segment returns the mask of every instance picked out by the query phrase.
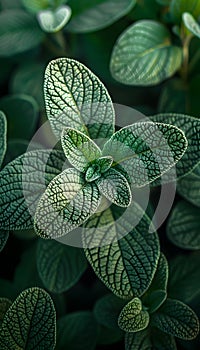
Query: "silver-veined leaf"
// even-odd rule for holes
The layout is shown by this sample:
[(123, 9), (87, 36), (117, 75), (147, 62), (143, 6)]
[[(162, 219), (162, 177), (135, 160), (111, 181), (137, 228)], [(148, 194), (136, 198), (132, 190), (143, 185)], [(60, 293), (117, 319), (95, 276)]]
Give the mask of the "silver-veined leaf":
[(182, 15), (184, 12), (188, 12), (197, 19), (199, 15), (200, 11), (200, 4), (199, 0), (172, 0), (170, 6), (170, 12), (172, 16), (172, 18), (176, 23), (180, 23), (182, 19)]
[(161, 24), (157, 22), (149, 20), (143, 20), (138, 22), (137, 22), (132, 25), (122, 33), (114, 47), (112, 54), (110, 66), (112, 76), (119, 82), (129, 85), (141, 85), (145, 86), (158, 84), (167, 78), (172, 76), (180, 67), (182, 62), (182, 52), (181, 47), (173, 46), (171, 42), (168, 30)]
[(21, 156), (20, 156), (7, 165), (0, 173), (0, 228), (4, 230), (8, 229), (13, 230), (29, 229), (33, 227), (33, 222), (32, 215), (34, 215), (39, 199), (46, 189), (46, 185), (57, 175), (62, 171), (63, 165), (66, 159), (62, 152), (49, 150), (36, 150), (28, 152)]
[(6, 151), (6, 145), (7, 127), (7, 123), (5, 115), (1, 110), (0, 113), (0, 167), (1, 167)]
[(136, 332), (140, 331), (144, 329), (148, 326), (149, 322), (149, 313), (145, 310), (143, 310), (142, 303), (140, 299), (139, 298), (135, 298), (129, 302), (124, 307), (120, 313), (118, 320), (118, 324), (120, 328), (124, 331), (129, 333), (132, 332)]
[(117, 2), (114, 0), (89, 0), (82, 2), (78, 2), (75, 0), (69, 0), (69, 5), (72, 9), (72, 13), (73, 15), (71, 20), (67, 29), (73, 32), (83, 33), (88, 32), (99, 30), (110, 25), (114, 22), (128, 13), (133, 7), (136, 3), (136, 0), (118, 0)]
[(102, 174), (100, 178), (96, 182), (99, 189), (102, 194), (109, 200), (113, 203), (117, 205), (122, 207), (126, 207), (130, 205), (132, 198), (132, 196), (129, 184), (125, 177), (119, 172), (114, 169), (110, 169), (103, 174)]
[[(122, 214), (120, 207), (109, 208), (103, 212), (97, 213), (91, 217), (84, 226), (83, 237), (83, 244), (85, 248), (86, 257), (97, 275), (114, 294), (122, 298), (127, 299), (135, 296), (139, 296), (145, 292), (149, 286), (155, 273), (160, 254), (158, 237), (156, 232), (149, 233), (149, 227), (151, 224), (151, 220), (137, 204), (133, 202)], [(119, 216), (117, 216), (117, 210), (119, 210)], [(141, 218), (140, 222), (138, 224), (138, 218)]]
[(88, 166), (88, 164), (101, 156), (101, 151), (99, 147), (88, 137), (84, 134), (74, 129), (70, 128), (65, 128), (67, 129), (63, 129), (63, 131), (61, 135), (61, 142), (63, 150), (69, 162), (77, 169), (82, 172), (84, 172)]
[(42, 289), (34, 287), (23, 291), (9, 308), (4, 317), (1, 329), (0, 330), (0, 345), (2, 350), (13, 349), (25, 349), (29, 350), (34, 349), (47, 349), (52, 350), (55, 348), (56, 326), (56, 315), (54, 306), (51, 297)]
[(37, 234), (43, 238), (55, 238), (63, 236), (74, 229), (78, 227), (88, 219), (97, 209), (100, 203), (101, 195), (95, 183), (89, 183), (85, 181), (84, 175), (77, 170), (71, 168), (65, 170), (51, 181), (42, 197), (41, 198), (38, 204), (34, 220), (35, 229)]
[(108, 138), (113, 134), (114, 128), (115, 116), (111, 98), (102, 82), (84, 65), (72, 59), (66, 58), (60, 58), (50, 62), (46, 69), (45, 75), (44, 88), (47, 115), (55, 135), (59, 138), (63, 129), (67, 126), (83, 132), (93, 139), (98, 138)]
[(177, 350), (176, 344), (173, 336), (164, 333), (158, 329), (149, 327), (139, 332), (133, 333), (126, 333), (125, 338), (125, 349), (128, 350)]
[[(199, 163), (200, 155), (200, 119), (181, 114), (165, 113), (163, 114), (159, 114), (151, 117), (151, 120), (162, 123), (171, 124), (179, 128), (183, 131), (188, 142), (188, 146), (183, 156), (179, 161), (176, 166), (176, 174), (177, 178), (183, 177), (188, 173)], [(169, 176), (169, 181), (174, 179)]]
[(191, 33), (195, 35), (196, 37), (200, 38), (200, 27), (198, 23), (190, 13), (185, 12), (182, 17), (183, 19), (183, 21), (186, 27), (190, 32)]
[(68, 6), (64, 5), (54, 9), (47, 9), (40, 11), (37, 15), (38, 20), (41, 27), (45, 32), (50, 33), (54, 33), (59, 31), (66, 25), (69, 20), (71, 16), (71, 8)]
[(15, 55), (34, 48), (40, 44), (43, 38), (43, 33), (40, 29), (35, 18), (24, 11), (19, 9), (13, 9), (9, 10), (3, 11), (0, 14), (0, 56), (7, 57)]
[(194, 205), (198, 207), (200, 207), (200, 162), (191, 172), (182, 178), (177, 182), (177, 189), (178, 193), (188, 201)]
[(110, 329), (119, 331), (118, 320), (119, 315), (122, 309), (125, 305), (126, 301), (120, 298), (119, 298), (112, 294), (107, 294), (98, 300), (95, 305), (94, 310), (94, 314), (98, 322), (99, 323), (104, 326)]
[(37, 250), (37, 266), (39, 275), (45, 287), (50, 291), (56, 293), (61, 293), (69, 289), (76, 283), (87, 268), (87, 261), (81, 250), (81, 249), (69, 246), (59, 243), (54, 240), (39, 240)]
[(197, 317), (193, 310), (188, 306), (180, 301), (173, 299), (167, 299), (161, 307), (156, 313), (152, 314), (151, 320), (151, 324), (159, 329), (164, 332), (172, 335), (181, 339), (189, 340), (194, 338), (198, 335), (199, 329), (199, 322)]
[(67, 349), (74, 350), (80, 350), (84, 349), (91, 350), (95, 350), (97, 341), (98, 331), (98, 327), (92, 312), (86, 311), (81, 311), (79, 312), (75, 312), (67, 315), (59, 319), (57, 325), (57, 346), (59, 350), (63, 350)]
[(192, 250), (200, 249), (200, 230), (199, 228), (200, 224), (200, 220), (199, 216), (200, 212), (199, 208), (196, 207), (189, 203), (185, 201), (180, 201), (175, 207), (172, 212), (168, 222), (167, 229), (167, 235), (170, 240), (177, 246), (184, 249), (194, 249)]
[(5, 315), (5, 314), (11, 305), (12, 303), (9, 299), (5, 298), (0, 298), (0, 328), (2, 323), (2, 322)]
[(90, 182), (95, 180), (101, 177), (102, 176), (104, 176), (104, 173), (108, 171), (111, 166), (113, 162), (113, 161), (112, 157), (108, 156), (106, 157), (101, 157), (92, 162), (92, 163), (88, 168), (85, 174), (86, 181)]
[(139, 122), (123, 128), (117, 132), (108, 140), (104, 146), (103, 153), (105, 155), (111, 155), (115, 163), (119, 163), (125, 170), (128, 174), (130, 178), (132, 186), (141, 187), (153, 181), (168, 170), (181, 159), (187, 148), (187, 140), (183, 132), (175, 126), (162, 123), (143, 122)]

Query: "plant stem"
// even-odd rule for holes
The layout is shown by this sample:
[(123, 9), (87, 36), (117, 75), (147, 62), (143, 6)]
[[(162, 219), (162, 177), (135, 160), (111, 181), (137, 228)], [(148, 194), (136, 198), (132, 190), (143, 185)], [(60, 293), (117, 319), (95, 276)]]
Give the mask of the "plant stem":
[(189, 48), (190, 42), (193, 36), (194, 35), (187, 35), (183, 41), (183, 63), (181, 71), (181, 75), (184, 81), (187, 82), (188, 75), (189, 61)]

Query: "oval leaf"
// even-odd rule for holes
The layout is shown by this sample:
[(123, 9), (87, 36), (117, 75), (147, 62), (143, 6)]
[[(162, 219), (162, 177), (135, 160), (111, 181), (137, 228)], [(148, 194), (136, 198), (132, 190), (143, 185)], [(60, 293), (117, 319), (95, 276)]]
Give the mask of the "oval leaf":
[(92, 163), (88, 168), (85, 174), (85, 177), (86, 181), (90, 182), (95, 180), (101, 177), (111, 166), (113, 161), (112, 157), (106, 156), (108, 157), (101, 157), (92, 162)]
[(129, 302), (129, 303), (125, 305), (120, 314), (118, 320), (118, 324), (120, 328), (126, 332), (136, 332), (140, 331), (144, 329), (148, 326), (149, 322), (149, 316), (148, 312), (143, 310), (142, 307), (142, 303), (140, 299), (138, 298), (134, 298), (134, 299)]
[(133, 7), (136, 3), (136, 0), (118, 0), (117, 2), (114, 0), (86, 0), (85, 4), (77, 2), (76, 0), (69, 0), (69, 4), (72, 9), (73, 16), (69, 24), (68, 29), (73, 32), (83, 33), (92, 31), (99, 30), (110, 25), (114, 22), (128, 13)]
[[(90, 248), (85, 249), (86, 256), (92, 267), (97, 275), (114, 294), (125, 299), (135, 296), (139, 296), (145, 292), (149, 286), (155, 273), (160, 253), (159, 248), (159, 240), (156, 232), (149, 234), (149, 228), (151, 221), (143, 211), (136, 203), (132, 203), (122, 215), (120, 207), (119, 210), (119, 217), (116, 216), (118, 207), (114, 207), (114, 212), (110, 208), (105, 211), (92, 216), (85, 225), (85, 229), (83, 233), (83, 245)], [(138, 222), (138, 217), (142, 219)]]
[(186, 12), (186, 13), (183, 14), (183, 21), (186, 27), (190, 32), (191, 33), (195, 35), (196, 37), (200, 38), (200, 27), (199, 25), (191, 14)]
[(200, 164), (198, 164), (192, 171), (182, 178), (177, 182), (177, 189), (178, 193), (188, 201), (198, 207), (200, 207)]
[[(196, 118), (186, 115), (180, 114), (166, 113), (168, 114), (162, 113), (164, 114), (159, 114), (151, 117), (151, 120), (162, 123), (171, 124), (179, 128), (183, 131), (188, 142), (188, 146), (183, 156), (179, 161), (176, 166), (176, 174), (177, 178), (183, 177), (188, 173), (199, 163), (200, 155), (200, 119)], [(174, 180), (174, 174), (171, 178), (169, 174), (168, 182)]]
[(35, 230), (38, 235), (44, 238), (57, 238), (65, 235), (69, 232), (78, 227), (88, 219), (97, 209), (100, 203), (101, 195), (95, 183), (90, 184), (85, 181), (84, 175), (75, 169), (66, 169), (52, 180), (48, 186), (44, 194), (41, 198), (38, 204), (34, 220)]
[(108, 171), (101, 175), (97, 182), (97, 185), (101, 193), (109, 200), (113, 203), (121, 207), (126, 207), (130, 205), (132, 198), (132, 196), (128, 181), (126, 179), (122, 174), (114, 169), (109, 169)]
[(155, 328), (152, 328), (148, 327), (146, 329), (136, 333), (126, 333), (125, 336), (125, 349), (128, 350), (177, 350), (176, 344), (173, 336), (166, 334)]
[(100, 137), (104, 139), (112, 135), (114, 131), (115, 116), (112, 101), (106, 89), (100, 80), (87, 68), (82, 64), (72, 59), (64, 58), (60, 58), (50, 62), (46, 70), (45, 75), (44, 90), (47, 114), (49, 120), (53, 131), (59, 139), (63, 129), (67, 126), (74, 128), (86, 134), (94, 139)]
[(58, 349), (67, 349), (82, 350), (80, 349), (94, 350), (96, 347), (98, 332), (97, 324), (92, 313), (88, 311), (81, 311), (79, 312), (71, 313), (59, 319), (57, 326), (58, 331), (57, 340), (57, 345)]
[(183, 132), (175, 126), (159, 123), (143, 122), (139, 122), (123, 128), (117, 132), (108, 140), (104, 146), (103, 153), (105, 155), (111, 155), (116, 163), (119, 163), (126, 171), (131, 179), (132, 185), (138, 187), (143, 186), (153, 181), (168, 170), (181, 159), (187, 148), (187, 141)]
[(69, 162), (77, 169), (82, 172), (84, 172), (88, 166), (88, 164), (101, 156), (101, 151), (97, 145), (88, 137), (84, 134), (74, 129), (70, 128), (65, 128), (67, 129), (64, 129), (61, 135), (61, 141), (63, 150)]
[(40, 44), (43, 38), (43, 34), (39, 27), (35, 18), (24, 11), (16, 9), (15, 10), (7, 10), (0, 13), (0, 56), (7, 57), (15, 55), (34, 48)]
[(5, 115), (1, 110), (0, 113), (0, 167), (1, 167), (6, 151), (6, 144), (7, 128), (7, 123)]
[(182, 52), (181, 48), (172, 45), (170, 39), (168, 30), (160, 23), (148, 20), (143, 20), (132, 25), (122, 33), (114, 47), (110, 65), (112, 76), (119, 82), (129, 85), (141, 85), (145, 86), (158, 84), (167, 78), (172, 76), (180, 67), (182, 62)]
[(0, 332), (0, 344), (2, 350), (15, 349), (45, 349), (53, 350), (55, 346), (56, 320), (56, 315), (53, 303), (51, 298), (44, 290), (35, 287), (26, 290), (21, 293), (5, 314)]
[(54, 240), (39, 240), (37, 250), (37, 266), (40, 277), (46, 288), (50, 291), (56, 293), (61, 293), (68, 290), (75, 284), (76, 284), (87, 267), (87, 261), (82, 253), (80, 249), (72, 247), (59, 243)]
[(14, 230), (29, 229), (33, 227), (33, 222), (32, 215), (34, 215), (39, 199), (46, 189), (46, 183), (48, 184), (62, 169), (66, 159), (61, 151), (43, 150), (37, 150), (35, 151), (31, 151), (17, 158), (6, 166), (0, 173), (0, 228), (6, 230)]
[(152, 314), (151, 320), (151, 324), (164, 332), (172, 335), (181, 339), (189, 340), (194, 338), (198, 335), (199, 329), (199, 323), (198, 319), (196, 315), (190, 307), (183, 303), (177, 300), (173, 299), (167, 299), (158, 311), (154, 314)]
[(63, 28), (67, 23), (69, 20), (71, 16), (71, 8), (68, 6), (61, 6), (54, 10), (48, 9), (40, 11), (37, 15), (38, 20), (41, 27), (45, 32), (49, 33), (53, 33), (57, 32)]
[(181, 248), (186, 249), (200, 249), (200, 234), (199, 227), (200, 221), (199, 214), (199, 210), (200, 209), (185, 201), (182, 201), (177, 204), (173, 210), (168, 222), (167, 229), (167, 235), (170, 240), (176, 245)]

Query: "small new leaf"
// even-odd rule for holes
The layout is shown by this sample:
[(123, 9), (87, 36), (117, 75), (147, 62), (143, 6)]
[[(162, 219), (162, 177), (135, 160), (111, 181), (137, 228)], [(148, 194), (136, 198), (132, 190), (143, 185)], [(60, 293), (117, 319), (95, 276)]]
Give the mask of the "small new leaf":
[(90, 182), (95, 180), (101, 177), (111, 166), (113, 161), (112, 157), (106, 156), (108, 157), (101, 157), (92, 162), (92, 163), (88, 168), (85, 175), (86, 181)]
[(49, 33), (53, 33), (57, 32), (63, 28), (66, 25), (69, 20), (71, 16), (71, 8), (68, 6), (64, 5), (54, 9), (56, 10), (47, 9), (40, 11), (37, 15), (38, 20), (41, 27), (45, 32)]
[(183, 132), (175, 126), (161, 123), (143, 122), (138, 122), (123, 128), (114, 134), (105, 144), (103, 150), (103, 154), (112, 156), (115, 162), (121, 165), (129, 175), (132, 185), (138, 187), (144, 186), (159, 177), (179, 161), (187, 149), (187, 140)]
[(53, 303), (51, 297), (42, 289), (34, 287), (23, 291), (9, 308), (4, 317), (1, 329), (0, 330), (0, 346), (2, 350), (13, 349), (45, 349), (54, 350), (55, 346), (56, 324), (56, 315)]
[(97, 185), (101, 193), (109, 200), (113, 203), (119, 206), (123, 207), (127, 207), (131, 204), (132, 196), (131, 191), (128, 182), (124, 176), (114, 169), (109, 169), (108, 171), (101, 175), (97, 182)]
[(151, 324), (164, 332), (172, 335), (181, 339), (187, 340), (194, 339), (198, 335), (199, 329), (199, 323), (198, 318), (191, 308), (185, 304), (177, 300), (173, 299), (167, 299), (161, 307), (156, 313), (152, 314), (151, 320)]
[(183, 19), (183, 21), (186, 27), (190, 32), (191, 33), (197, 37), (200, 38), (200, 27), (196, 20), (194, 18), (190, 13), (185, 12), (182, 17)]
[(51, 181), (42, 197), (41, 198), (38, 204), (34, 220), (35, 229), (37, 234), (43, 238), (54, 238), (63, 236), (74, 229), (78, 227), (88, 219), (96, 210), (100, 203), (101, 195), (95, 183), (89, 183), (84, 180), (84, 175), (77, 170), (69, 168), (65, 170)]
[(62, 131), (61, 138), (61, 142), (63, 150), (69, 162), (77, 169), (82, 172), (84, 172), (90, 163), (101, 156), (101, 151), (99, 148), (91, 139), (81, 132), (77, 130), (71, 128), (67, 128)]
[(143, 310), (142, 307), (142, 303), (140, 299), (138, 298), (134, 298), (134, 299), (129, 302), (129, 303), (125, 305), (120, 314), (118, 320), (118, 324), (120, 328), (126, 332), (136, 332), (140, 331), (144, 329), (148, 326), (149, 322), (149, 316), (148, 312)]

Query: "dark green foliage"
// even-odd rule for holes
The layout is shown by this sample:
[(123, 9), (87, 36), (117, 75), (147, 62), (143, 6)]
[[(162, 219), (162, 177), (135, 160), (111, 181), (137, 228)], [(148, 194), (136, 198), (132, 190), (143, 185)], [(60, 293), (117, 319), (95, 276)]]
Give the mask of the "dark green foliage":
[(200, 170), (200, 0), (0, 0), (0, 350), (110, 350), (199, 350), (200, 286)]

